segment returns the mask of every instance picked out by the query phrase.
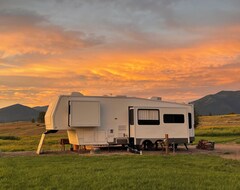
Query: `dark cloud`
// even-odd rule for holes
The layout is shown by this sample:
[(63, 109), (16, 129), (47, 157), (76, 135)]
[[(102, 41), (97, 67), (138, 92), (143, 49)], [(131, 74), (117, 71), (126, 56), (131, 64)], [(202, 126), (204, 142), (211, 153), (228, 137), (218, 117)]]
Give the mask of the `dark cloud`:
[(38, 15), (35, 13), (31, 11), (25, 11), (17, 9), (15, 10), (0, 10), (0, 29), (1, 33), (5, 31), (8, 32), (12, 30), (23, 29), (30, 26), (33, 27), (37, 27), (37, 25), (46, 24), (48, 23), (46, 17)]
[[(229, 31), (220, 36), (218, 32), (224, 28), (235, 25), (239, 25), (240, 16), (239, 11), (239, 4), (237, 0), (226, 0), (220, 1), (216, 0), (204, 1), (174, 0), (153, 0), (149, 1), (143, 0), (84, 0), (80, 1), (76, 0), (69, 1), (65, 0), (57, 0), (47, 1), (45, 0), (41, 3), (36, 3), (39, 1), (21, 0), (14, 5), (18, 8), (18, 14), (15, 8), (14, 13), (24, 20), (17, 23), (24, 23), (25, 18), (24, 15), (24, 10), (35, 10), (45, 16), (37, 16), (32, 13), (28, 13), (30, 20), (26, 22), (32, 22), (32, 24), (46, 23), (50, 20), (62, 28), (56, 29), (61, 31), (65, 29), (85, 31), (79, 34), (81, 43), (74, 43), (68, 38), (70, 44), (68, 48), (75, 48), (84, 45), (89, 46), (103, 43), (107, 39), (113, 42), (113, 47), (119, 47), (118, 44), (134, 49), (139, 49), (144, 46), (148, 49), (165, 48), (181, 48), (185, 46), (191, 47), (213, 39), (221, 41), (224, 36), (231, 36), (232, 40), (236, 39), (239, 32)], [(4, 4), (15, 4), (10, 0)], [(98, 34), (88, 35), (94, 30)], [(66, 37), (72, 34), (67, 35), (67, 30), (63, 31)], [(55, 42), (60, 48), (62, 44)], [(54, 30), (48, 26), (46, 29)], [(106, 39), (101, 36), (107, 36)]]
[[(11, 52), (11, 47), (16, 50), (15, 54), (31, 54), (38, 53), (46, 55), (47, 54), (60, 54), (64, 52), (78, 51), (84, 48), (95, 46), (103, 43), (105, 37), (101, 36), (98, 36), (92, 33), (88, 34), (80, 31), (66, 30), (60, 26), (54, 25), (49, 22), (45, 16), (41, 16), (33, 12), (20, 10), (0, 10), (0, 35), (4, 43), (3, 44), (0, 50), (6, 53), (7, 51)], [(15, 42), (11, 39), (14, 38)]]

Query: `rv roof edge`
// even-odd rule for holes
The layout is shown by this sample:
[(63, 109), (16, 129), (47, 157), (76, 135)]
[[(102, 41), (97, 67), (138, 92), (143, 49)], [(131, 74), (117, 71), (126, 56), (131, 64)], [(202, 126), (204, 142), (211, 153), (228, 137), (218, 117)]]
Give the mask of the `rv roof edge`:
[(114, 97), (123, 98), (127, 98), (127, 95), (117, 95)]
[(72, 91), (71, 96), (84, 96), (82, 93), (78, 92), (73, 92)]
[(162, 97), (152, 96), (154, 97), (150, 97), (149, 99), (154, 100), (162, 101)]

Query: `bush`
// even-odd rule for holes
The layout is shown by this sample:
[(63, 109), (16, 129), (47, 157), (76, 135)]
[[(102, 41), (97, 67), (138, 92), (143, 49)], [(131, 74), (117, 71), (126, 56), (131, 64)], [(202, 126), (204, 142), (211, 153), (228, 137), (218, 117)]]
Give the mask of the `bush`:
[(46, 112), (40, 112), (37, 120), (39, 123), (45, 123), (45, 116)]
[(195, 108), (194, 111), (194, 128), (197, 128), (199, 124), (199, 115), (196, 110)]
[(20, 138), (15, 136), (0, 136), (0, 139), (3, 140), (20, 140)]

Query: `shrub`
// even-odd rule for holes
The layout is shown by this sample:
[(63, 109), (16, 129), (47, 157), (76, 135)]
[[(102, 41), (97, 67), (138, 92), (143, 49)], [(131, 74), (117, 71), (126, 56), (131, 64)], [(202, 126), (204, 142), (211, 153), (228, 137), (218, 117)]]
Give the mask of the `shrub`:
[(15, 136), (0, 136), (0, 139), (3, 140), (20, 140), (20, 138)]
[(45, 123), (45, 117), (44, 119), (46, 112), (40, 112), (37, 120), (39, 123)]

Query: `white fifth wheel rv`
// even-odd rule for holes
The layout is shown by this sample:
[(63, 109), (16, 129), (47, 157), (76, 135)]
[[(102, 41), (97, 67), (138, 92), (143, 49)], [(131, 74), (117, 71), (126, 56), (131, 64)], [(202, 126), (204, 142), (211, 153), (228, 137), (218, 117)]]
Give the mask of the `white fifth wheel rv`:
[(67, 130), (67, 132), (70, 144), (77, 145), (91, 145), (95, 146), (122, 145), (128, 145), (132, 147), (143, 148), (147, 149), (158, 144), (159, 141), (163, 141), (167, 133), (169, 137), (169, 143), (173, 143), (177, 144), (182, 143), (191, 143), (194, 139), (194, 116), (193, 105), (168, 102), (162, 101), (161, 98), (155, 97), (149, 99), (121, 96), (85, 96), (80, 93), (72, 93), (72, 95), (60, 95), (55, 101), (50, 104), (45, 116), (46, 131), (45, 134), (58, 131), (59, 130)]

